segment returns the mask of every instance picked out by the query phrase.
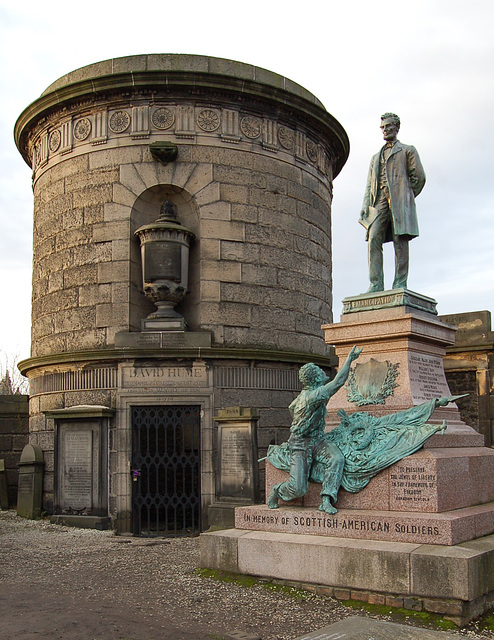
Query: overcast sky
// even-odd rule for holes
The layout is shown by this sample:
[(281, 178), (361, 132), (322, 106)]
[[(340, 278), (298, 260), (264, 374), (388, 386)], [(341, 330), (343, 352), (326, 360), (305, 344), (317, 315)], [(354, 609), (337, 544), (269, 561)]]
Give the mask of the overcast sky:
[[(494, 3), (490, 0), (417, 0), (413, 2), (354, 0), (309, 0), (304, 3), (250, 0), (247, 4), (221, 0), (208, 4), (192, 0), (186, 2), (152, 1), (116, 4), (90, 0), (72, 5), (64, 1), (0, 0), (0, 84), (1, 106), (0, 131), (0, 213), (3, 231), (0, 235), (0, 353), (29, 357), (33, 202), (30, 170), (15, 148), (12, 131), (17, 117), (52, 81), (79, 67), (108, 58), (147, 53), (187, 53), (229, 58), (262, 67), (292, 79), (316, 95), (343, 126), (350, 139), (350, 158), (334, 184), (333, 219), (333, 243), (334, 319), (339, 320), (342, 298), (363, 292), (368, 288), (364, 229), (357, 223), (371, 155), (381, 148), (380, 115), (388, 110), (401, 115), (400, 141), (416, 146), (427, 174), (427, 184), (417, 200), (420, 236), (411, 243), (409, 289), (436, 298), (440, 315), (494, 308)], [(392, 245), (386, 245), (386, 287), (391, 286), (393, 271)]]

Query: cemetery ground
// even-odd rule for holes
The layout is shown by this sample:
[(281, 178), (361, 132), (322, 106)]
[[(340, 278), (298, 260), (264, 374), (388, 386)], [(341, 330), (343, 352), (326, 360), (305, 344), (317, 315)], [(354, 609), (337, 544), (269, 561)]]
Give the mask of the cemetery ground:
[[(220, 640), (236, 629), (261, 640), (291, 640), (350, 616), (360, 615), (433, 629), (444, 628), (446, 620), (385, 607), (346, 606), (334, 599), (246, 577), (222, 579), (217, 575), (199, 571), (199, 542), (197, 538), (156, 539), (116, 536), (113, 532), (71, 528), (50, 523), (48, 519), (28, 520), (18, 517), (14, 511), (2, 511), (0, 517), (0, 637), (9, 640), (69, 639), (78, 640)], [(494, 617), (487, 616), (462, 630), (444, 631), (444, 638), (494, 638)]]

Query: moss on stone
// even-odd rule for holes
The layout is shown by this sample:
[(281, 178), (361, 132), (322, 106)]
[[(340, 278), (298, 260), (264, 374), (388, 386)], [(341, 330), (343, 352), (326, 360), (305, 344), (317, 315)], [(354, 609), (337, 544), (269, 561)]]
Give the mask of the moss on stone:
[(421, 626), (426, 626), (441, 630), (447, 630), (456, 629), (457, 625), (452, 621), (440, 615), (425, 611), (419, 611), (398, 607), (392, 607), (388, 605), (376, 605), (354, 600), (342, 600), (340, 603), (349, 608), (363, 610), (371, 614), (391, 617), (395, 621), (400, 623), (404, 622), (407, 623), (414, 622)]

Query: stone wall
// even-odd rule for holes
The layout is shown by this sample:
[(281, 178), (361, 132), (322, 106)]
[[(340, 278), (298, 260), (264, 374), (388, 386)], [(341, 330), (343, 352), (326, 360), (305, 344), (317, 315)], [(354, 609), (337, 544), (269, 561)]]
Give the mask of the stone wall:
[(17, 501), (18, 467), (20, 456), (24, 447), (28, 442), (29, 423), (28, 414), (28, 396), (22, 395), (0, 395), (0, 459), (4, 459), (6, 468), (9, 500), (9, 505), (15, 505)]
[(461, 398), (457, 403), (463, 420), (485, 436), (486, 445), (492, 445), (494, 441), (494, 333), (491, 329), (491, 313), (487, 311), (480, 311), (441, 316), (441, 320), (458, 328), (455, 344), (447, 349), (447, 353), (444, 361), (446, 376), (452, 393), (456, 395), (469, 394), (466, 398)]
[[(322, 318), (331, 318), (330, 198), (327, 186), (300, 169), (273, 160), (257, 163), (256, 171), (252, 171), (250, 153), (195, 147), (179, 150), (179, 164), (147, 170), (146, 162), (155, 164), (146, 148), (144, 162), (132, 163), (132, 149), (117, 149), (65, 160), (35, 181), (35, 213), (33, 303), (33, 355), (39, 356), (68, 350), (94, 348), (114, 344), (115, 332), (139, 330), (141, 319), (153, 309), (142, 293), (138, 240), (132, 234), (138, 227), (158, 217), (160, 200), (169, 197), (177, 202), (180, 221), (194, 231), (199, 241), (192, 251), (190, 297), (180, 307), (192, 330), (211, 330), (216, 345), (254, 345), (283, 349), (289, 345), (303, 351), (325, 353), (320, 327)], [(215, 162), (200, 162), (207, 156), (214, 157)], [(176, 198), (167, 193), (173, 187)], [(103, 161), (104, 167), (92, 168)]]

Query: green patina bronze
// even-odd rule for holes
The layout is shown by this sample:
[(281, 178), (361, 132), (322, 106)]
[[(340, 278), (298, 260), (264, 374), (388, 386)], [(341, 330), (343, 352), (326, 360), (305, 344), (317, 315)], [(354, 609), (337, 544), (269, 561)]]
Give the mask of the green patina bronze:
[(396, 138), (401, 124), (399, 117), (392, 113), (386, 113), (381, 116), (381, 128), (386, 144), (371, 160), (365, 193), (359, 221), (365, 227), (368, 244), (369, 277), (370, 281), (369, 293), (384, 291), (383, 254), (383, 243), (393, 241), (395, 256), (395, 274), (392, 289), (406, 289), (409, 269), (409, 241), (419, 235), (415, 203), (415, 199), (421, 192), (425, 184), (426, 178), (418, 153), (413, 146), (403, 144)]
[(399, 363), (392, 364), (388, 361), (382, 362), (372, 358), (364, 364), (357, 364), (350, 372), (347, 384), (347, 400), (357, 406), (361, 406), (371, 404), (385, 404), (387, 397), (394, 395), (394, 390), (397, 386), (396, 379), (398, 375), (398, 371)]
[(269, 508), (278, 508), (279, 499), (287, 501), (303, 496), (307, 493), (309, 481), (322, 484), (319, 510), (329, 513), (336, 513), (335, 504), (340, 486), (353, 494), (362, 490), (377, 473), (419, 449), (425, 441), (438, 431), (445, 431), (446, 423), (439, 425), (427, 424), (428, 420), (438, 406), (445, 406), (460, 396), (453, 396), (434, 399), (410, 409), (378, 418), (366, 412), (359, 412), (349, 415), (343, 410), (337, 412), (342, 421), (333, 431), (325, 433), (326, 404), (331, 396), (343, 386), (349, 374), (351, 362), (358, 358), (362, 350), (353, 347), (345, 363), (333, 381), (329, 382), (323, 370), (311, 363), (302, 366), (299, 376), (304, 388), (290, 406), (292, 421), (289, 441), (280, 445), (272, 445), (268, 448), (267, 459), (276, 467), (290, 473), (288, 481), (277, 484), (272, 489), (267, 502)]
[[(324, 466), (321, 495), (322, 501), (319, 509), (328, 513), (337, 512), (330, 500), (336, 501), (344, 466), (344, 457), (338, 447), (331, 441), (323, 440), (327, 402), (345, 383), (349, 375), (351, 363), (358, 358), (362, 350), (353, 347), (336, 377), (331, 382), (321, 369), (312, 363), (305, 364), (300, 370), (299, 377), (304, 388), (289, 407), (292, 418), (289, 442), (280, 447), (275, 445), (270, 446), (268, 450), (268, 460), (273, 464), (290, 472), (289, 480), (274, 486), (269, 496), (267, 505), (271, 508), (278, 508), (278, 498), (287, 501), (307, 494), (308, 484), (312, 469), (319, 460)], [(279, 466), (283, 459), (283, 466)]]

